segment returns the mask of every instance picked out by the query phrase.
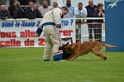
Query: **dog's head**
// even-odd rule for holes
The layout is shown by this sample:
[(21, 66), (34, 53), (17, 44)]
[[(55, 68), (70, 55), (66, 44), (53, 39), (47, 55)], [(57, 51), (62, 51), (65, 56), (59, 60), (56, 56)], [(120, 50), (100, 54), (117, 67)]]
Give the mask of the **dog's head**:
[(73, 53), (75, 51), (79, 50), (80, 46), (80, 43), (73, 43), (71, 44), (67, 43), (63, 45), (61, 45), (63, 46), (59, 48), (62, 50), (63, 50), (63, 52), (69, 53)]
[(70, 42), (67, 43), (62, 45), (59, 49), (59, 50), (63, 50), (63, 52), (67, 53), (71, 53), (72, 52), (71, 47), (70, 45), (72, 45), (68, 43)]

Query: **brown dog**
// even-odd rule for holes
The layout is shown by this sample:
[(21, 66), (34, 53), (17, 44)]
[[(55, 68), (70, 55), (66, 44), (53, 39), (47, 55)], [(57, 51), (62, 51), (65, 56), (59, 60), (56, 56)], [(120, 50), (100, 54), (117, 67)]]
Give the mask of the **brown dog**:
[(75, 59), (79, 56), (81, 56), (87, 54), (91, 51), (96, 55), (100, 57), (101, 57), (102, 60), (106, 60), (108, 58), (104, 56), (102, 52), (102, 47), (105, 46), (109, 47), (110, 48), (116, 48), (116, 46), (113, 46), (108, 44), (102, 43), (95, 41), (90, 41), (92, 42), (88, 42), (80, 43), (81, 42), (69, 44), (63, 45), (63, 49), (64, 49), (66, 53), (68, 53), (72, 54), (68, 59), (68, 61), (71, 61)]

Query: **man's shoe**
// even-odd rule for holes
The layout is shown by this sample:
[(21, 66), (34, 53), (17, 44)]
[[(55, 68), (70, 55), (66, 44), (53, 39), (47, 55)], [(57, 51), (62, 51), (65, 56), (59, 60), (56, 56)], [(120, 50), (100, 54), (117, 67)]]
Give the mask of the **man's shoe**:
[(51, 61), (48, 59), (44, 59), (44, 61)]

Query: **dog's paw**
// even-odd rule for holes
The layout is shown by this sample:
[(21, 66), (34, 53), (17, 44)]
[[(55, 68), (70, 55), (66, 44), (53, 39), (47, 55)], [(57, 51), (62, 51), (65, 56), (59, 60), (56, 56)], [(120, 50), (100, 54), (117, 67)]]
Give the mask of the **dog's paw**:
[(107, 57), (105, 57), (104, 60), (107, 60)]

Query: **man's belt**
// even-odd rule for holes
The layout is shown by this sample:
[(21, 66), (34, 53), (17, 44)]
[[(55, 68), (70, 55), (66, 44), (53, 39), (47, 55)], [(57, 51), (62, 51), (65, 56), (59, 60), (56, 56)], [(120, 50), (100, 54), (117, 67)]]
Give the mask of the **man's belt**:
[(57, 25), (53, 22), (45, 22), (47, 23), (43, 23), (40, 29), (40, 27), (37, 28), (36, 33), (40, 35), (41, 35), (42, 31), (43, 31), (43, 27), (48, 25), (52, 25), (56, 26)]
[(51, 25), (57, 25), (53, 22), (47, 22), (42, 24), (42, 29), (44, 26)]

